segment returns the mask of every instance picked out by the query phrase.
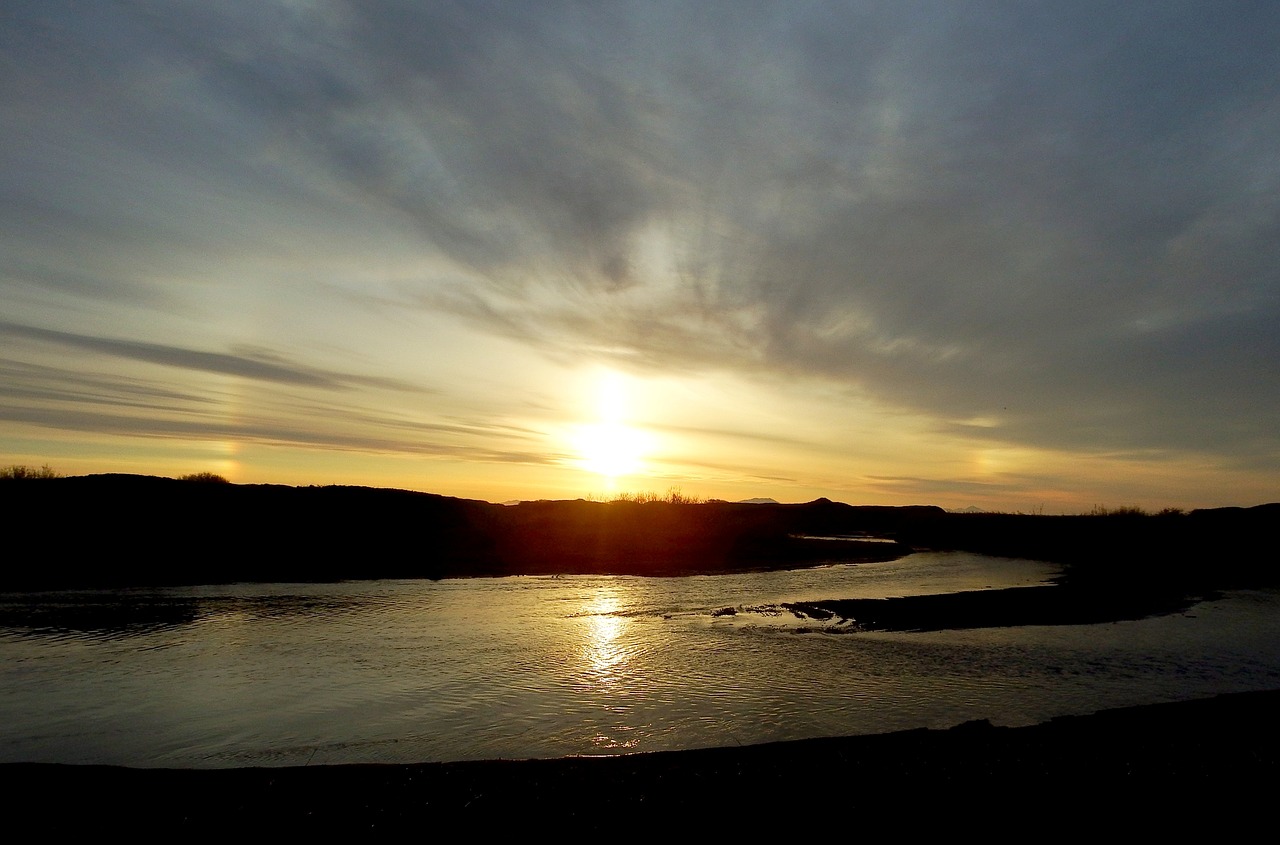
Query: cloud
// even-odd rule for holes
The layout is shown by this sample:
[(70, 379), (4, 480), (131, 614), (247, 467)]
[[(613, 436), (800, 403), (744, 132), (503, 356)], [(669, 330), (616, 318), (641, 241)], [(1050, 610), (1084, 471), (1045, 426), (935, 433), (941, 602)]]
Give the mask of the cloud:
[(61, 368), (0, 359), (0, 381), (4, 382), (7, 404), (46, 405), (50, 403), (84, 403), (98, 406), (134, 408), (157, 412), (167, 412), (187, 406), (213, 405), (220, 397), (180, 389), (135, 378), (79, 372), (74, 373)]
[[(677, 67), (666, 79), (675, 93), (653, 96), (679, 141), (641, 125), (626, 150), (597, 147), (598, 179), (644, 214), (616, 217), (610, 245), (631, 243), (632, 263), (640, 263), (643, 238), (657, 227), (668, 237), (669, 266), (640, 291), (618, 291), (608, 278), (583, 272), (568, 291), (535, 260), (523, 266), (538, 289), (513, 289), (499, 277), (433, 301), (497, 332), (563, 353), (582, 346), (615, 348), (618, 360), (659, 368), (730, 367), (814, 375), (842, 381), (889, 405), (917, 409), (946, 420), (991, 417), (987, 435), (1030, 444), (1075, 448), (1145, 445), (1275, 455), (1280, 397), (1271, 363), (1280, 331), (1280, 266), (1273, 261), (1280, 220), (1274, 152), (1267, 140), (1280, 126), (1277, 56), (1261, 33), (1280, 34), (1277, 12), (1263, 5), (1238, 5), (1228, 14), (1199, 6), (1016, 10), (1010, 15), (980, 5), (934, 7), (917, 20), (875, 10), (845, 19), (756, 20), (767, 36), (738, 21), (713, 36), (722, 50), (692, 51), (713, 41), (709, 32), (681, 31), (662, 51)], [(568, 228), (546, 238), (567, 274), (581, 267), (596, 233)], [(550, 150), (546, 171), (564, 178), (563, 140), (529, 136), (527, 106), (515, 108), (518, 137)], [(515, 219), (540, 220), (555, 198), (515, 193), (509, 211)], [(775, 48), (753, 68), (738, 62), (755, 35)], [(529, 164), (496, 153), (487, 162), (499, 173)], [(633, 150), (642, 151), (652, 180), (636, 181)], [(608, 74), (607, 62), (581, 72)], [(590, 137), (567, 124), (571, 140)], [(860, 51), (858, 34), (877, 43)]]
[(258, 350), (245, 354), (215, 353), (162, 344), (87, 336), (0, 321), (0, 334), (37, 340), (152, 364), (239, 377), (253, 380), (334, 390), (350, 389), (356, 386), (370, 386), (405, 391), (420, 392), (422, 388), (390, 379), (330, 372), (292, 362), (266, 350)]
[(561, 457), (529, 446), (542, 441), (538, 432), (524, 427), (473, 419), (456, 419), (447, 423), (426, 421), (413, 416), (374, 412), (359, 404), (340, 404), (317, 399), (309, 389), (313, 384), (294, 385), (305, 391), (299, 395), (274, 389), (268, 398), (247, 402), (239, 393), (179, 390), (166, 383), (105, 372), (73, 373), (57, 368), (0, 360), (0, 377), (6, 385), (5, 401), (0, 404), (0, 421), (66, 431), (154, 438), (216, 440), (341, 451), (439, 457), (470, 461), (536, 464), (557, 463)]
[(232, 441), (238, 444), (256, 444), (339, 451), (424, 456), (490, 463), (555, 464), (562, 456), (535, 450), (502, 449), (471, 443), (457, 443), (419, 438), (380, 436), (379, 432), (348, 429), (338, 430), (305, 426), (297, 420), (259, 419), (229, 421), (212, 418), (176, 418), (151, 414), (108, 414), (82, 409), (58, 409), (0, 406), (0, 420), (70, 431), (143, 437)]
[[(622, 4), (335, 2), (309, 4), (128, 4), (110, 13), (49, 4), (17, 5), (1, 25), (6, 61), (0, 106), (23, 121), (1, 144), (5, 227), (32, 234), (22, 276), (51, 288), (102, 299), (107, 290), (143, 308), (148, 294), (178, 297), (135, 263), (206, 259), (205, 272), (236, 250), (271, 256), (293, 237), (376, 266), (390, 249), (398, 265), (431, 267), (369, 292), (369, 297), (448, 315), (566, 362), (590, 353), (633, 368), (825, 379), (884, 405), (933, 416), (940, 431), (1047, 448), (1191, 450), (1274, 465), (1280, 455), (1278, 360), (1280, 329), (1280, 168), (1274, 144), (1280, 133), (1280, 8), (1270, 3), (993, 4), (989, 3)], [(377, 381), (259, 353), (213, 352), (10, 323), (4, 332), (80, 350), (281, 384), (343, 391)]]

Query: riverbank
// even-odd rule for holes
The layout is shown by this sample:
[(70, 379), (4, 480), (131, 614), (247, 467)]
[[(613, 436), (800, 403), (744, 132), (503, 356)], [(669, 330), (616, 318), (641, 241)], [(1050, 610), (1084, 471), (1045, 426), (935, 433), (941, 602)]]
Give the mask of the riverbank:
[(899, 832), (993, 825), (1015, 831), (1018, 818), (1034, 818), (1035, 829), (1182, 830), (1207, 823), (1219, 835), (1250, 827), (1245, 793), (1269, 792), (1280, 775), (1280, 690), (1107, 711), (1014, 729), (973, 722), (947, 730), (916, 730), (879, 735), (604, 758), (211, 770), (170, 770), (16, 764), (0, 765), (0, 778), (12, 818), (27, 817), (41, 833), (76, 832), (178, 835), (217, 832), (353, 832), (441, 834), (440, 822), (461, 823), (466, 834), (497, 827), (558, 833), (662, 831), (717, 838), (782, 828), (804, 837), (889, 825)]

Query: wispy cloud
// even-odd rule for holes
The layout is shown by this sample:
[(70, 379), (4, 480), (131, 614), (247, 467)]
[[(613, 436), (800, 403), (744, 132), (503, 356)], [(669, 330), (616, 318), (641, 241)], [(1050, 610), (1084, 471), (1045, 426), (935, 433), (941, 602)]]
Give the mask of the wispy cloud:
[(377, 413), (359, 405), (325, 403), (307, 395), (276, 394), (247, 404), (238, 394), (177, 391), (163, 382), (98, 373), (74, 374), (63, 370), (0, 361), (0, 375), (10, 387), (0, 405), (0, 420), (65, 431), (153, 438), (228, 441), (240, 444), (281, 445), (323, 450), (455, 458), (467, 461), (536, 464), (553, 464), (563, 457), (541, 448), (543, 439), (536, 430), (482, 420), (457, 419), (449, 423), (431, 422), (407, 414)]
[[(394, 1), (194, 5), (138, 2), (91, 8), (56, 2), (14, 3), (0, 20), (0, 105), (15, 127), (0, 137), (0, 245), (11, 256), (0, 295), (17, 304), (0, 333), (83, 352), (326, 392), (416, 387), (241, 347), (242, 333), (202, 350), (86, 329), (86, 309), (100, 303), (158, 316), (247, 311), (262, 298), (295, 296), (329, 315), (326, 325), (350, 347), (376, 346), (377, 332), (343, 320), (352, 295), (397, 315), (424, 313), (567, 364), (587, 357), (638, 370), (826, 381), (877, 404), (933, 418), (939, 433), (1050, 449), (1188, 451), (1266, 467), (1280, 462), (1280, 179), (1274, 143), (1280, 132), (1280, 8), (1273, 3), (1017, 4), (974, 2), (808, 4), (623, 2), (598, 8), (571, 2), (416, 4)], [(335, 289), (305, 279), (352, 275)], [(251, 337), (261, 350), (294, 348)]]
[(408, 391), (422, 391), (419, 387), (389, 379), (330, 372), (292, 362), (281, 356), (260, 350), (252, 354), (235, 354), (208, 352), (161, 344), (87, 336), (29, 326), (0, 322), (0, 334), (27, 338), (158, 365), (233, 376), (254, 380), (335, 390), (350, 389), (356, 386), (372, 386)]

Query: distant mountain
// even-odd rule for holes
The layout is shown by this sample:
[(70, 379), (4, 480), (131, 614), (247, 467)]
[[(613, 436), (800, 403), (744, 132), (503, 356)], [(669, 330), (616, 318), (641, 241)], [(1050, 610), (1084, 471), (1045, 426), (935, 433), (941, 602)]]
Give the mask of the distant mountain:
[(984, 509), (979, 508), (975, 506), (969, 506), (962, 509), (949, 509), (948, 513), (966, 514), (987, 513)]
[(778, 501), (772, 498), (764, 497), (760, 497), (756, 498), (752, 498), (738, 501), (737, 504), (771, 504), (775, 505), (780, 503)]

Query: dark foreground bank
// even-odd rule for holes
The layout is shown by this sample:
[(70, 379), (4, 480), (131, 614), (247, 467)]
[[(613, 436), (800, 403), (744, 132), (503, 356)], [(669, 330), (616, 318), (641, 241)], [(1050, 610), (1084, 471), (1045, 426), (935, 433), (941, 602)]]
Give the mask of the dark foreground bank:
[(942, 731), (918, 730), (871, 736), (812, 740), (737, 748), (561, 760), (217, 770), (168, 770), (14, 764), (0, 766), (11, 824), (27, 819), (42, 835), (62, 831), (189, 835), (204, 832), (407, 832), (439, 836), (442, 822), (463, 822), (465, 832), (503, 826), (573, 836), (588, 831), (633, 833), (642, 829), (735, 838), (764, 828), (785, 828), (801, 839), (889, 827), (897, 835), (944, 828), (1032, 836), (1065, 829), (1145, 832), (1209, 827), (1219, 835), (1271, 821), (1256, 799), (1280, 785), (1280, 690), (1118, 710), (1015, 729), (973, 723)]

